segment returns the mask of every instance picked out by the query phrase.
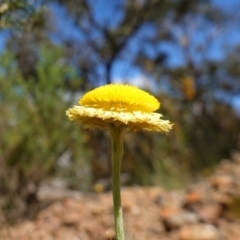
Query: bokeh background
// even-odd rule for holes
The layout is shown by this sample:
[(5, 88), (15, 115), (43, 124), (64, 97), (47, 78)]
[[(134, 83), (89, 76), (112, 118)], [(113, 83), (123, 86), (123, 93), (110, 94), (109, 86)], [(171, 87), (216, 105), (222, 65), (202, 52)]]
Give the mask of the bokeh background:
[(122, 171), (123, 185), (160, 186), (168, 189), (182, 188), (210, 174), (221, 160), (228, 157), (233, 150), (240, 149), (239, 137), (240, 131), (240, 10), (240, 2), (236, 0), (161, 0), (114, 0), (5, 0), (0, 2), (0, 199), (0, 203), (10, 222), (24, 216), (31, 216), (32, 209), (38, 205), (37, 191), (44, 184), (55, 181), (67, 188), (83, 192), (106, 191), (110, 189), (110, 140), (107, 132), (83, 129), (68, 120), (64, 112), (76, 102), (87, 91), (100, 85), (117, 82), (134, 84), (154, 94), (161, 103), (160, 112), (175, 125), (173, 129), (168, 135), (144, 132), (127, 135), (125, 139), (125, 150)]

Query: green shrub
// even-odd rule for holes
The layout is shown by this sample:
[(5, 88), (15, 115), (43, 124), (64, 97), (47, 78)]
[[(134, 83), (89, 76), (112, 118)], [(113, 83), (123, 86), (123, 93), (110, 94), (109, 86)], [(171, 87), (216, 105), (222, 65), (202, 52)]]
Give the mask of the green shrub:
[[(61, 48), (57, 47), (51, 48), (45, 46), (41, 48), (36, 66), (36, 75), (28, 79), (23, 78), (16, 61), (13, 55), (7, 51), (0, 56), (0, 110), (1, 114), (0, 121), (1, 134), (0, 143), (0, 192), (3, 193), (1, 201), (3, 205), (11, 205), (14, 209), (15, 200), (18, 199), (24, 202), (29, 198), (29, 191), (28, 186), (33, 186), (37, 189), (38, 185), (43, 179), (52, 175), (64, 177), (70, 186), (83, 190), (88, 189), (91, 178), (91, 174), (89, 170), (88, 158), (90, 153), (85, 147), (84, 140), (84, 135), (80, 134), (78, 128), (68, 121), (65, 112), (75, 101), (82, 81), (77, 78), (73, 67), (66, 64), (63, 59)], [(59, 159), (63, 159), (66, 163), (61, 163)], [(74, 93), (71, 89), (77, 89)]]

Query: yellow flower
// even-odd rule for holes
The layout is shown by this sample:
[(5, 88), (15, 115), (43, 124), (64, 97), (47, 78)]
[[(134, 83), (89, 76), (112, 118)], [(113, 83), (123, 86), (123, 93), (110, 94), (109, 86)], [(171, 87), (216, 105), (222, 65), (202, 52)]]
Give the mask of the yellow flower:
[(127, 127), (132, 131), (144, 130), (162, 132), (167, 132), (172, 128), (172, 124), (167, 120), (161, 120), (162, 115), (153, 111), (157, 110), (160, 106), (160, 103), (156, 98), (144, 91), (139, 89), (135, 86), (119, 84), (111, 84), (99, 87), (85, 94), (79, 101), (80, 106), (75, 106), (65, 112), (71, 121), (75, 121), (80, 124), (87, 127), (109, 128), (109, 125), (113, 124), (117, 126), (123, 125)]
[(112, 142), (112, 183), (114, 216), (116, 239), (120, 240), (124, 240), (123, 216), (121, 204), (120, 185), (120, 178), (121, 164), (123, 153), (123, 135), (128, 131), (135, 131), (144, 130), (162, 132), (167, 132), (172, 128), (172, 124), (167, 120), (162, 120), (161, 117), (163, 115), (153, 112), (161, 106), (157, 99), (146, 92), (133, 86), (120, 84), (110, 84), (95, 89), (85, 94), (79, 101), (80, 106), (75, 106), (65, 112), (71, 121), (75, 121), (83, 126), (92, 127), (105, 128), (109, 129)]

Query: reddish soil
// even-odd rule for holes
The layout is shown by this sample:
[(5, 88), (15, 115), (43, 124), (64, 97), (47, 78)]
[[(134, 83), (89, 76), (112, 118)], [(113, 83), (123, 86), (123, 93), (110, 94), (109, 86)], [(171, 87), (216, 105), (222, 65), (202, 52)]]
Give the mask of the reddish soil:
[[(235, 153), (232, 160), (226, 160), (221, 163), (212, 176), (184, 191), (175, 191), (167, 192), (159, 187), (143, 188), (122, 188), (122, 204), (124, 216), (125, 230), (126, 239), (149, 240), (240, 240), (240, 153)], [(78, 194), (64, 197), (60, 200), (53, 203), (48, 207), (40, 212), (34, 221), (25, 221), (8, 229), (6, 225), (2, 226), (0, 232), (0, 239), (7, 240), (109, 240), (114, 238), (112, 199), (111, 192), (107, 193), (84, 195)]]

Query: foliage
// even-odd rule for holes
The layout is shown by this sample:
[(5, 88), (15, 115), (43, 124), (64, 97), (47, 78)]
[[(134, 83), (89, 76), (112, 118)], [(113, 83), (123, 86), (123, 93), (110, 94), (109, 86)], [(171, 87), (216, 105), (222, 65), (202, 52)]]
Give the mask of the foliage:
[(42, 15), (39, 11), (39, 6), (43, 4), (44, 0), (38, 0), (33, 2), (28, 0), (7, 0), (5, 1), (0, 3), (0, 27), (3, 28), (10, 28), (8, 27), (15, 28), (22, 28), (22, 26), (27, 24), (29, 20), (30, 19), (34, 20), (35, 23), (40, 21), (39, 20), (41, 19)]
[(76, 76), (74, 68), (67, 64), (62, 57), (62, 52), (61, 48), (57, 47), (42, 46), (39, 53), (39, 59), (36, 65), (36, 74), (37, 78), (24, 79), (19, 70), (13, 55), (9, 51), (2, 54), (0, 60), (1, 69), (0, 70), (0, 105), (1, 117), (0, 162), (0, 191), (5, 197), (5, 204), (14, 209), (18, 201), (29, 201), (30, 197), (34, 202), (36, 192), (41, 181), (54, 175), (64, 178), (69, 185), (82, 190), (88, 189), (91, 178), (90, 166), (86, 160), (90, 153), (87, 149), (84, 149), (84, 136), (79, 133), (74, 125), (68, 121), (65, 115), (66, 109), (71, 106), (76, 97), (70, 92), (66, 91), (65, 83), (79, 85), (82, 83)]

